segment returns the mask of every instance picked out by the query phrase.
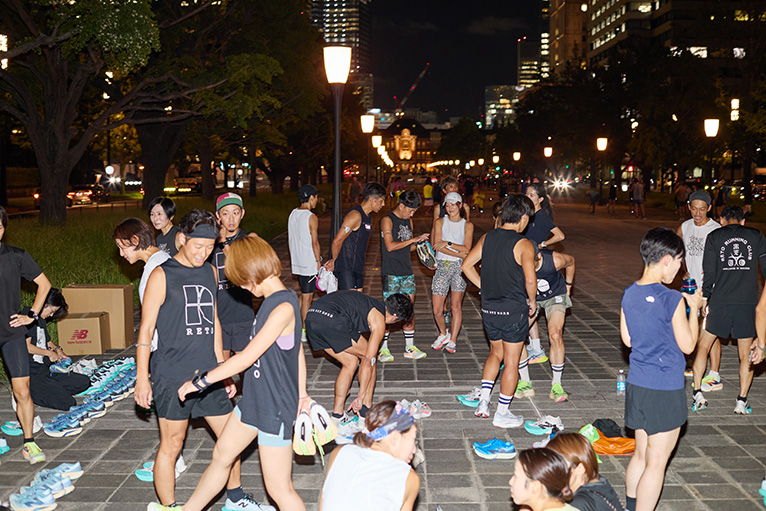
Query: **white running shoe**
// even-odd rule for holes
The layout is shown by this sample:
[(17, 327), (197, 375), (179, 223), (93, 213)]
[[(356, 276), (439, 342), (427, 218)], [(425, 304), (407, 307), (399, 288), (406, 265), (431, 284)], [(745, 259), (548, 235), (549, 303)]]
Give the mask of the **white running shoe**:
[(519, 427), (524, 424), (524, 420), (522, 416), (517, 416), (509, 411), (507, 413), (503, 414), (496, 412), (493, 418), (493, 425), (500, 428), (512, 428)]
[(475, 411), (475, 416), (482, 418), (489, 418), (489, 401), (484, 400), (480, 400), (478, 405)]
[(431, 347), (435, 350), (441, 350), (446, 344), (450, 342), (450, 334), (448, 330), (446, 334), (440, 334), (432, 344)]

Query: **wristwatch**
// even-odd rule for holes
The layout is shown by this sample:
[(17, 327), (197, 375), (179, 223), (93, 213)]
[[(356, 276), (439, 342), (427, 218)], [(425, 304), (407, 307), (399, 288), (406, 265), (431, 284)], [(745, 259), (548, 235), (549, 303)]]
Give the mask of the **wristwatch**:
[(453, 243), (450, 241), (448, 241), (448, 246), (450, 246), (451, 247)]
[(27, 315), (28, 317), (33, 319), (35, 320), (39, 319), (39, 316), (37, 312), (36, 312), (32, 309), (30, 309)]

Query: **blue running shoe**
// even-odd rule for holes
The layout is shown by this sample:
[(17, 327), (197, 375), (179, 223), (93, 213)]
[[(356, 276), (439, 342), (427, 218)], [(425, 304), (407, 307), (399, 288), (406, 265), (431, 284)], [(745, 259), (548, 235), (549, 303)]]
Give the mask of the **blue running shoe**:
[(507, 442), (494, 438), (485, 443), (473, 442), (473, 449), (490, 449), (499, 446), (505, 445)]
[(78, 479), (82, 476), (84, 472), (80, 463), (76, 462), (77, 463), (62, 463), (56, 467), (50, 470), (50, 472), (56, 473), (62, 476), (67, 476), (72, 482)]
[(11, 507), (14, 511), (51, 511), (57, 507), (54, 496), (50, 490), (26, 487), (22, 487), (19, 493), (10, 495), (9, 499)]
[(470, 393), (465, 395), (457, 395), (456, 398), (462, 405), (474, 408), (478, 406), (480, 398), (481, 393), (481, 389), (475, 386)]
[(69, 477), (60, 475), (49, 470), (44, 470), (37, 474), (36, 474), (31, 487), (44, 488), (50, 490), (56, 500), (57, 499), (73, 491), (74, 487)]
[(496, 445), (493, 447), (484, 449), (478, 448), (474, 448), (474, 451), (479, 457), (490, 460), (503, 459), (513, 459), (517, 455), (515, 447), (511, 442), (503, 442), (502, 445)]

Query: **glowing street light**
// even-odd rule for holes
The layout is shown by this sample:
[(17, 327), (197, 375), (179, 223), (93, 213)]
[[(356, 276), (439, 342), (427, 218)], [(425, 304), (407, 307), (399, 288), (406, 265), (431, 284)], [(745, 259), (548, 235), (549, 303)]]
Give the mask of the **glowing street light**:
[[(362, 132), (366, 134), (371, 134), (374, 129), (375, 125), (375, 116), (371, 114), (366, 114), (360, 116), (361, 126)], [(367, 149), (366, 182), (369, 182), (369, 174), (370, 160), (369, 156), (370, 154), (369, 150), (370, 144), (366, 144)]]
[(521, 156), (521, 152), (514, 152), (512, 156), (514, 161), (517, 162), (520, 160)]
[(495, 164), (499, 163), (499, 157), (498, 155), (494, 155), (492, 159), (493, 163)]
[(552, 156), (553, 152), (553, 148), (549, 146), (545, 147), (543, 153), (546, 158), (550, 158)]
[(599, 188), (600, 193), (603, 197), (603, 180), (604, 174), (603, 153), (607, 148), (608, 143), (608, 139), (604, 137), (598, 137), (596, 143), (597, 148), (601, 155), (600, 181)]
[(712, 185), (715, 177), (713, 162), (713, 140), (718, 134), (720, 123), (720, 119), (714, 118), (716, 119), (704, 119), (704, 129), (706, 137), (709, 139), (709, 157), (710, 169), (709, 184)]

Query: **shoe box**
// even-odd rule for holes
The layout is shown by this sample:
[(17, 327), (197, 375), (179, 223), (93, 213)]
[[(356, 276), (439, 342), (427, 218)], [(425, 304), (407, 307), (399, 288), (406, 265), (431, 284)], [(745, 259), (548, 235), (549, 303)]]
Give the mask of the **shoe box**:
[(111, 346), (110, 319), (110, 314), (106, 312), (96, 312), (86, 313), (70, 312), (67, 316), (57, 321), (59, 344), (68, 355), (85, 355), (102, 354)]
[(102, 352), (111, 349), (121, 349), (131, 345), (134, 341), (133, 308), (133, 289), (132, 284), (126, 285), (70, 285), (63, 288), (62, 292), (67, 302), (70, 311), (68, 316), (59, 322), (59, 337), (61, 337), (61, 323), (69, 317), (86, 313), (108, 313), (108, 327), (104, 330), (108, 335), (101, 335), (101, 342)]

